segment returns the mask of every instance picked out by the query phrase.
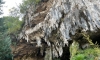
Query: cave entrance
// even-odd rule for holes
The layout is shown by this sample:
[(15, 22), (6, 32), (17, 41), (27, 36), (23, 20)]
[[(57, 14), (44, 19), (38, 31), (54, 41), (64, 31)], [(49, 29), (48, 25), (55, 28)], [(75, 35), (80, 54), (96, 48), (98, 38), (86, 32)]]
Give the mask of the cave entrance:
[(100, 35), (92, 37), (91, 36), (92, 41), (95, 45), (96, 42), (99, 46), (100, 44)]
[(71, 40), (68, 41), (69, 45), (67, 47), (67, 44), (64, 48), (63, 46), (63, 53), (61, 59), (62, 60), (70, 60), (70, 49), (69, 51), (70, 47), (70, 45), (74, 42)]
[(61, 60), (70, 60), (70, 53), (69, 48), (70, 47), (66, 46), (64, 47), (63, 48), (63, 54), (61, 58)]
[(90, 34), (90, 38), (95, 45), (96, 42), (99, 46), (100, 44), (100, 30), (96, 32)]

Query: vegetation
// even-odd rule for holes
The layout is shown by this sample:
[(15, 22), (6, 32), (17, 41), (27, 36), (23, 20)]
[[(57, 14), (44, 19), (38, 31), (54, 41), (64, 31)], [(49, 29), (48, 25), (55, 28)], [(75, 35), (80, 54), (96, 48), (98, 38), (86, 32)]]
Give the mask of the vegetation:
[(70, 53), (71, 55), (70, 60), (73, 60), (73, 58), (76, 54), (78, 49), (79, 49), (79, 45), (75, 40), (70, 47)]
[[(4, 22), (3, 18), (0, 18), (0, 60), (12, 60), (13, 59), (12, 56), (10, 47), (11, 41), (10, 37), (8, 36), (7, 36), (6, 32), (5, 34), (6, 28), (4, 26)], [(3, 13), (1, 7), (2, 9), (2, 4), (3, 4), (5, 3), (1, 0), (0, 1), (0, 15)]]
[(21, 5), (20, 3), (19, 9), (20, 7), (20, 12), (23, 14), (25, 14), (30, 5), (33, 4), (35, 7), (36, 3), (37, 5), (39, 1), (40, 3), (40, 0), (23, 0), (22, 3)]
[(8, 16), (3, 18), (4, 20), (4, 26), (7, 30), (7, 34), (14, 34), (18, 32), (21, 28), (23, 21), (20, 21), (18, 17), (17, 17)]
[[(82, 50), (78, 49), (74, 55), (72, 51), (71, 53), (73, 54), (73, 58), (72, 55), (70, 59), (73, 60), (99, 60), (100, 56), (100, 48), (96, 47), (92, 48), (88, 48), (84, 50)], [(75, 48), (74, 47), (74, 49), (75, 49)]]
[[(11, 53), (11, 47), (10, 49), (11, 41), (12, 36), (15, 36), (16, 37), (21, 27), (22, 23), (22, 21), (20, 21), (18, 17), (6, 16), (7, 17), (0, 18), (0, 60), (12, 60), (13, 58), (12, 59), (13, 55)], [(15, 37), (14, 39), (16, 39)], [(13, 34), (14, 35), (12, 35), (12, 34)]]
[[(6, 16), (2, 18), (0, 18), (0, 60), (13, 60), (12, 56), (13, 57), (12, 53), (11, 55), (11, 50), (10, 45), (13, 43), (10, 41), (15, 40), (16, 40), (18, 33), (19, 33), (23, 23), (24, 22), (19, 20), (21, 14), (27, 13), (26, 12), (26, 11), (30, 5), (30, 4), (34, 4), (32, 3), (36, 4), (41, 0), (23, 0), (22, 5), (21, 3), (19, 8), (16, 8), (14, 7), (8, 11), (10, 11), (10, 16)], [(3, 13), (1, 9), (2, 5), (3, 4), (5, 3), (1, 0), (0, 1), (0, 15)]]
[(5, 37), (7, 35), (3, 35), (1, 32), (0, 37), (0, 60), (12, 60), (13, 58), (12, 57), (10, 45), (11, 44), (11, 40), (9, 36)]
[(11, 41), (10, 37), (8, 36), (7, 35), (5, 31), (6, 31), (6, 27), (5, 29), (4, 25), (3, 21), (4, 22), (3, 18), (0, 18), (1, 19), (0, 22), (0, 60), (12, 60), (12, 56), (10, 47)]
[[(9, 34), (12, 34), (17, 35), (17, 34), (21, 27), (22, 23), (22, 21), (19, 21), (19, 16), (18, 18), (15, 14), (15, 16), (8, 16), (0, 18), (0, 60), (13, 60), (13, 54), (12, 56), (10, 45), (11, 47), (11, 35)], [(2, 7), (2, 4), (5, 3), (1, 1), (3, 0), (0, 0), (0, 8)], [(0, 15), (3, 13), (1, 9), (0, 9)]]
[[(73, 41), (72, 45), (70, 47), (70, 51), (71, 55), (70, 56), (70, 60), (99, 60), (100, 56), (100, 49), (98, 45), (97, 44), (93, 44), (91, 40), (90, 38), (89, 40), (89, 36), (83, 33), (82, 34), (84, 37), (79, 40), (83, 40), (81, 39), (85, 38), (83, 39), (89, 42), (89, 46), (87, 48), (81, 49), (79, 45), (80, 45), (80, 42), (76, 41)], [(77, 38), (78, 38), (78, 37), (77, 36)]]

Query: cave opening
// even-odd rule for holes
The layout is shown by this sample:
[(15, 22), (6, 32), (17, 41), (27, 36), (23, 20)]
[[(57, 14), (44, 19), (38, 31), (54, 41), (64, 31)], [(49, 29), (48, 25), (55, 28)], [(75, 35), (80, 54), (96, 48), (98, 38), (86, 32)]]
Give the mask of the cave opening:
[(63, 54), (61, 58), (61, 60), (70, 60), (70, 54), (69, 47), (65, 46), (64, 48), (63, 46)]
[(67, 44), (64, 48), (63, 46), (63, 51), (64, 53), (62, 55), (61, 60), (70, 60), (70, 52), (69, 48), (70, 50), (70, 45), (71, 45), (73, 41), (71, 40), (69, 40), (68, 43), (69, 43), (67, 47)]
[(100, 47), (100, 30), (96, 31), (98, 32), (94, 32), (90, 34), (90, 38), (94, 44), (98, 44)]
[(90, 37), (93, 43), (96, 44), (100, 45), (100, 35), (97, 35)]

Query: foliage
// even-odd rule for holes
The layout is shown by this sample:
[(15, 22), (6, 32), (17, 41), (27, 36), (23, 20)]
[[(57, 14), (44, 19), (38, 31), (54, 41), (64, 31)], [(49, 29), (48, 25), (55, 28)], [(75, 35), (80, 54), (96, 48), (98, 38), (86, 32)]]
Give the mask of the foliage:
[(3, 18), (0, 18), (0, 32), (4, 32), (5, 30), (4, 25), (3, 21), (4, 22)]
[[(71, 55), (70, 60), (99, 60), (100, 56), (100, 48), (98, 46), (97, 48), (97, 44), (95, 47), (90, 47), (86, 49), (83, 50), (78, 48), (78, 47), (76, 43), (74, 41), (73, 44), (74, 42), (73, 46), (71, 45), (70, 47), (70, 51)], [(76, 45), (77, 47), (75, 47)]]
[(94, 44), (90, 38), (91, 37), (87, 34), (83, 32), (84, 33), (80, 33), (83, 35), (84, 40), (87, 40), (88, 41), (90, 45), (94, 45)]
[(36, 3), (37, 5), (39, 1), (40, 3), (40, 0), (23, 0), (22, 3), (21, 5), (20, 3), (20, 12), (23, 14), (25, 14), (30, 5), (33, 4), (35, 7)]
[[(77, 33), (77, 37), (75, 36), (77, 38), (73, 38), (78, 40), (74, 40), (70, 47), (70, 52), (71, 56), (70, 54), (70, 60), (99, 60), (100, 56), (100, 49), (98, 45), (93, 43), (91, 39), (90, 40), (89, 35), (84, 32), (80, 33)], [(89, 46), (87, 47), (86, 45), (87, 48), (82, 49), (81, 50), (80, 45), (81, 47), (80, 42), (81, 44), (84, 43), (83, 40), (88, 42)], [(78, 38), (81, 36), (83, 38)], [(79, 39), (80, 41), (81, 42), (78, 41)], [(87, 44), (87, 43), (86, 42), (86, 44)], [(83, 45), (84, 45), (85, 44), (83, 44)]]
[[(20, 22), (18, 17), (6, 16), (7, 17), (0, 18), (0, 60), (12, 60), (11, 47), (10, 49), (11, 42), (11, 38), (10, 34), (15, 34), (20, 30), (22, 22), (21, 20)], [(15, 35), (15, 36), (16, 36), (17, 35)], [(15, 39), (15, 38), (14, 37), (14, 39)]]
[(18, 32), (20, 29), (23, 22), (24, 21), (20, 21), (18, 17), (7, 16), (9, 17), (4, 17), (4, 25), (7, 29), (7, 33), (9, 34), (13, 33), (13, 34)]
[(77, 51), (77, 53), (74, 57), (75, 60), (99, 60), (100, 56), (100, 48), (88, 48), (88, 49)]
[(71, 55), (70, 60), (73, 60), (73, 57), (76, 55), (79, 45), (76, 41), (73, 41), (72, 45), (70, 47), (70, 53)]
[(83, 54), (80, 54), (76, 55), (72, 58), (75, 58), (72, 60), (84, 60), (85, 55)]
[[(11, 41), (11, 36), (8, 34), (13, 34), (18, 32), (20, 30), (22, 23), (22, 21), (19, 21), (19, 17), (15, 14), (17, 14), (17, 10), (12, 9), (14, 10), (11, 11), (12, 13), (11, 12), (12, 16), (8, 16), (1, 18), (0, 19), (0, 60), (13, 60), (12, 56), (13, 58), (13, 56), (11, 52), (11, 47), (10, 49)], [(0, 16), (2, 13), (2, 8), (1, 10), (2, 4), (3, 4), (5, 3), (1, 0), (0, 1)], [(15, 13), (15, 11), (16, 11), (16, 12)]]
[(7, 36), (6, 32), (6, 28), (4, 26), (4, 18), (0, 18), (0, 60), (12, 60), (12, 56), (10, 47), (11, 41), (10, 37), (8, 36)]
[(0, 34), (0, 60), (12, 60), (12, 56), (10, 47), (11, 41), (9, 36), (5, 36), (7, 35), (3, 33), (1, 31)]

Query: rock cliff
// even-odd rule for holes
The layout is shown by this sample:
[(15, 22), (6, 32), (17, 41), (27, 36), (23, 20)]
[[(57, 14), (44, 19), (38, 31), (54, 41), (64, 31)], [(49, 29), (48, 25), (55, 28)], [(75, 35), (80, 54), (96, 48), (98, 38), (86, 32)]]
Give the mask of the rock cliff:
[[(65, 52), (69, 54), (67, 51), (69, 51), (70, 41), (72, 41), (74, 40), (73, 37), (74, 36), (80, 31), (84, 32), (88, 34), (92, 37), (93, 35), (92, 33), (98, 32), (98, 31), (100, 27), (100, 0), (48, 0), (43, 2), (41, 1), (35, 8), (32, 4), (27, 11), (25, 16), (24, 17), (24, 21), (25, 21), (24, 25), (22, 29), (22, 31), (19, 36), (20, 36), (19, 38), (23, 40), (25, 40), (27, 41), (26, 45), (28, 43), (33, 45), (34, 46), (32, 47), (39, 48), (39, 53), (44, 59), (45, 60), (55, 60), (52, 58), (57, 58), (64, 57)], [(66, 60), (62, 58), (60, 58), (63, 60)], [(30, 52), (30, 49), (29, 50)]]

